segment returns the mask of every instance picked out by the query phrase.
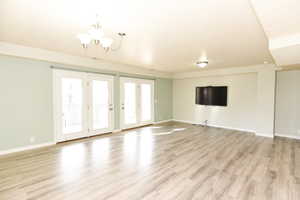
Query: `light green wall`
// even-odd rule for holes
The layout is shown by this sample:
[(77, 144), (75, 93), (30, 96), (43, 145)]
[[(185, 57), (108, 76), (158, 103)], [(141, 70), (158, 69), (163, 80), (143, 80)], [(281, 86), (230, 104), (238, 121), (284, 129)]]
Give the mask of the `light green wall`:
[[(172, 80), (159, 78), (135, 75), (100, 70), (81, 67), (74, 67), (46, 62), (31, 60), (0, 55), (0, 89), (1, 93), (0, 104), (0, 151), (44, 143), (54, 141), (53, 131), (52, 106), (52, 70), (49, 66), (53, 65), (64, 68), (69, 68), (111, 74), (115, 76), (114, 86), (115, 106), (115, 129), (119, 128), (119, 76), (125, 76), (139, 78), (155, 79), (155, 97), (156, 101), (155, 112), (155, 121), (160, 121), (172, 119)], [(35, 137), (35, 142), (30, 144), (30, 137)]]
[(156, 118), (155, 116), (156, 121), (161, 121), (171, 119), (173, 118), (173, 81), (169, 79), (162, 79), (158, 78), (160, 79), (156, 79), (155, 89), (156, 93), (156, 97), (157, 101), (155, 109), (156, 110), (155, 115), (156, 113)]
[[(18, 59), (11, 57), (0, 56), (0, 90), (1, 94), (0, 101), (0, 151), (30, 145), (49, 142), (53, 141), (52, 98), (52, 73), (48, 63), (22, 59)], [(35, 143), (31, 144), (29, 141), (30, 137), (35, 137)]]

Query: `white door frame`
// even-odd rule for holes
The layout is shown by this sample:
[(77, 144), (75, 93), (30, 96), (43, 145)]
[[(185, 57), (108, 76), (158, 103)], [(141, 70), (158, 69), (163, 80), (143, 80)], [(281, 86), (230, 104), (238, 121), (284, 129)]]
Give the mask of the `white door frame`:
[[(153, 124), (154, 122), (154, 113), (155, 109), (154, 108), (155, 102), (154, 85), (155, 84), (154, 80), (140, 79), (138, 80), (139, 84), (139, 89), (141, 86), (141, 84), (146, 83), (146, 84), (150, 84), (151, 86), (151, 119), (147, 121), (141, 121), (141, 116), (139, 116), (139, 120), (140, 120), (139, 126), (147, 125), (149, 124)], [(137, 97), (141, 98), (141, 94), (140, 94), (139, 93), (141, 93), (141, 90), (140, 88), (138, 91), (138, 95), (140, 96)], [(139, 115), (141, 115), (141, 108), (139, 105)], [(141, 99), (138, 100), (139, 104), (141, 104)]]
[(136, 107), (136, 123), (128, 125), (125, 125), (124, 122), (125, 121), (124, 118), (124, 83), (127, 82), (132, 82), (136, 84), (136, 103), (138, 100), (138, 96), (137, 92), (138, 92), (136, 81), (135, 83), (136, 80), (132, 78), (122, 77), (120, 77), (120, 110), (120, 128), (123, 129), (131, 128), (139, 126), (138, 125), (138, 107)]
[[(58, 70), (53, 70), (53, 93), (54, 115), (53, 113), (54, 121), (55, 138), (56, 142), (58, 142), (76, 139), (79, 138), (86, 137), (87, 130), (88, 126), (87, 121), (87, 109), (86, 111), (87, 96), (86, 91), (87, 93), (86, 86), (87, 88), (86, 79), (86, 73), (78, 72), (74, 71)], [(63, 77), (70, 78), (77, 78), (82, 80), (82, 131), (77, 133), (65, 134), (62, 133), (62, 100), (61, 102), (62, 97), (61, 84), (61, 80)]]
[[(112, 132), (114, 128), (114, 104), (113, 106), (114, 98), (114, 89), (113, 85), (114, 81), (114, 77), (109, 75), (105, 75), (82, 72), (73, 71), (69, 70), (53, 69), (53, 114), (54, 130), (55, 142), (60, 142), (75, 139), (87, 137), (95, 135), (103, 134), (108, 132)], [(62, 134), (62, 104), (61, 100), (62, 96), (61, 85), (61, 80), (63, 77), (78, 78), (82, 79), (83, 99), (82, 104), (82, 121), (83, 125), (81, 133), (71, 133), (70, 135)], [(110, 101), (112, 105), (110, 106), (111, 110), (109, 115), (110, 127), (106, 129), (92, 131), (92, 112), (91, 101), (92, 103), (91, 94), (92, 96), (91, 90), (91, 86), (90, 82), (93, 80), (105, 80), (109, 81), (109, 85), (111, 93), (111, 97)]]
[[(124, 77), (120, 77), (120, 127), (121, 129), (125, 129), (137, 127), (145, 125), (152, 124), (154, 121), (154, 84), (155, 84), (154, 80), (143, 79), (131, 78)], [(135, 124), (125, 125), (124, 122), (124, 109), (123, 103), (124, 105), (124, 83), (126, 82), (132, 82), (136, 84), (136, 100), (137, 104), (136, 111), (137, 121)], [(141, 91), (140, 87), (142, 83), (152, 84), (151, 85), (151, 101), (152, 99), (151, 106), (151, 120), (147, 121), (141, 122), (141, 114), (140, 103)]]
[[(113, 76), (105, 75), (93, 74), (89, 73), (87, 78), (89, 87), (88, 88), (88, 119), (89, 125), (88, 136), (91, 136), (112, 132), (114, 128), (114, 78)], [(93, 111), (92, 92), (92, 81), (94, 80), (106, 81), (108, 82), (109, 96), (109, 100), (108, 98), (109, 104), (109, 115), (108, 119), (109, 127), (105, 129), (103, 129), (93, 130)]]

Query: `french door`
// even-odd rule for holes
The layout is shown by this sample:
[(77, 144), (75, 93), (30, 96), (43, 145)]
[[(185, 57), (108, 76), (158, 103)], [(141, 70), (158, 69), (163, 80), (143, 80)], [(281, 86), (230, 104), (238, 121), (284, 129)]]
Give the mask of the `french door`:
[(135, 127), (149, 124), (153, 123), (154, 119), (154, 81), (152, 80), (137, 79), (129, 78), (120, 78), (120, 87), (121, 91), (120, 96), (121, 102), (121, 117), (120, 124), (121, 128), (131, 128)]
[(57, 142), (91, 136), (112, 131), (113, 129), (113, 111), (114, 107), (113, 104), (113, 77), (111, 76), (98, 75), (81, 72), (54, 70), (54, 114), (56, 138)]

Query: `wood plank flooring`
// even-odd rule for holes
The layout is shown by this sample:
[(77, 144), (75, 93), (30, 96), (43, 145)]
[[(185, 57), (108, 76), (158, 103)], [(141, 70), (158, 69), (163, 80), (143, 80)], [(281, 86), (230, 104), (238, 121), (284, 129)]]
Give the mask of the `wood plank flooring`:
[(129, 200), (165, 200), (216, 199), (237, 200), (250, 199), (265, 200), (269, 199), (280, 200), (293, 200), (300, 199), (300, 141), (281, 138), (272, 139), (261, 137), (257, 137), (252, 134), (229, 130), (201, 127), (172, 122), (164, 124), (150, 126), (115, 134), (108, 135), (64, 143), (49, 147), (0, 157), (0, 200), (17, 199), (66, 200), (100, 200), (104, 199)]

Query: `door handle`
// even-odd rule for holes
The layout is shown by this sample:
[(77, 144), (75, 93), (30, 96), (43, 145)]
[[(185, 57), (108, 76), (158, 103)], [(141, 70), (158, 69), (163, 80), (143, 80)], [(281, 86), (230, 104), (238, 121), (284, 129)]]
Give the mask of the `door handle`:
[(109, 108), (110, 111), (113, 111), (113, 108)]

